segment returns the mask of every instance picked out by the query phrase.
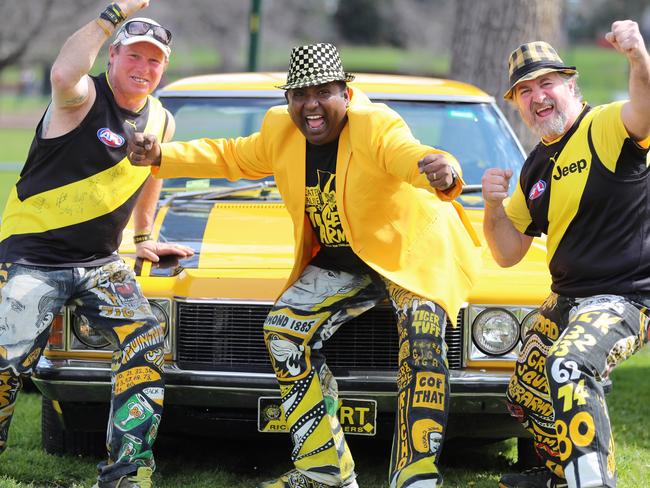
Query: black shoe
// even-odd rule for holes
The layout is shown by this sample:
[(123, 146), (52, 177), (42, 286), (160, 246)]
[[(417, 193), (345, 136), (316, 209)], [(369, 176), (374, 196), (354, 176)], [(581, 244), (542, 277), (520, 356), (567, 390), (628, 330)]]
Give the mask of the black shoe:
[(153, 471), (150, 467), (139, 467), (136, 474), (124, 476), (116, 480), (105, 482), (98, 481), (92, 488), (152, 488), (153, 486), (151, 478)]
[(536, 467), (529, 470), (524, 471), (520, 473), (512, 473), (503, 475), (499, 482), (499, 488), (568, 488), (567, 481), (553, 474), (547, 467)]

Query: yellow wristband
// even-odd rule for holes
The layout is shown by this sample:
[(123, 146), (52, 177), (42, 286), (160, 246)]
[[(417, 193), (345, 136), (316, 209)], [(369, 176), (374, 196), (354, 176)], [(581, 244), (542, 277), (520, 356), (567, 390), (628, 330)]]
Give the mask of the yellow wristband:
[(100, 18), (95, 19), (95, 20), (98, 26), (103, 30), (107, 37), (110, 37), (112, 33), (111, 32), (104, 24), (101, 20)]

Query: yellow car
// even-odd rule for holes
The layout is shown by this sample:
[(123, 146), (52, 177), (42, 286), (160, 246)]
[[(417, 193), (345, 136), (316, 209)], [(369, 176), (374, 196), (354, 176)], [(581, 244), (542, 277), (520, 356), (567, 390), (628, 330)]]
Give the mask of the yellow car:
[[(196, 256), (179, 262), (168, 261), (156, 266), (140, 260), (132, 261), (145, 293), (166, 329), (166, 382), (164, 432), (219, 433), (234, 425), (239, 433), (280, 432), (285, 430), (277, 385), (263, 340), (262, 324), (291, 269), (293, 248), (291, 221), (272, 180), (230, 182), (220, 179), (166, 179), (154, 228), (155, 238), (193, 246)], [(536, 307), (548, 293), (550, 280), (545, 262), (545, 242), (537, 239), (523, 262), (507, 270), (499, 268), (485, 248), (483, 272), (467, 303), (446, 329), (452, 393), (448, 437), (499, 439), (524, 436), (524, 430), (508, 416), (503, 397), (524, 332), (535, 322)], [(472, 85), (441, 79), (380, 75), (358, 75), (352, 85), (399, 112), (422, 142), (452, 152), (461, 163), (467, 185), (459, 200), (466, 208), (480, 236), (483, 214), (479, 180), (485, 169), (492, 166), (510, 167), (517, 176), (525, 155), (492, 97)], [(67, 311), (58, 321), (48, 347), (37, 368), (34, 381), (43, 394), (43, 445), (48, 452), (92, 452), (102, 446), (110, 394), (110, 343)], [(395, 319), (388, 304), (375, 308), (344, 325), (323, 348), (329, 365), (337, 377), (342, 399), (339, 414), (343, 427), (349, 434), (392, 435), (396, 397), (397, 339)], [(250, 73), (200, 76), (174, 82), (158, 93), (162, 103), (175, 115), (178, 141), (201, 137), (236, 137), (256, 132), (268, 107), (285, 103), (283, 92), (275, 87), (286, 81), (283, 73)], [(133, 257), (132, 230), (126, 229), (120, 253)]]

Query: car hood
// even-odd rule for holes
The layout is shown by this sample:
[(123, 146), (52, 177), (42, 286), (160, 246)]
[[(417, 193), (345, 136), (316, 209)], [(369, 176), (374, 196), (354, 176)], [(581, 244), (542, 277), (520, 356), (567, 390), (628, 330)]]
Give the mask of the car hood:
[[(293, 227), (288, 213), (281, 202), (235, 201), (219, 201), (161, 208), (155, 222), (160, 240), (188, 245), (195, 250), (195, 256), (180, 261), (164, 259), (159, 266), (151, 267), (147, 274), (154, 276), (171, 276), (184, 270), (205, 272), (212, 276), (229, 275), (231, 271), (261, 270), (288, 275), (293, 265)], [(549, 293), (550, 279), (546, 262), (545, 238), (536, 238), (527, 254), (519, 264), (507, 269), (502, 268), (493, 260), (482, 233), (483, 210), (470, 208), (468, 215), (483, 244), (482, 256), (483, 268), (470, 296), (471, 303), (504, 303), (537, 304)], [(126, 229), (121, 250), (122, 255), (133, 257), (132, 231)]]
[(486, 243), (482, 228), (483, 222), (483, 209), (473, 209), (468, 211), (471, 222), (480, 238), (482, 246), (482, 269), (478, 279), (472, 289), (469, 299), (472, 303), (538, 305), (550, 292), (551, 279), (546, 260), (546, 236), (534, 239), (528, 252), (518, 264), (508, 268), (501, 267), (494, 260)]

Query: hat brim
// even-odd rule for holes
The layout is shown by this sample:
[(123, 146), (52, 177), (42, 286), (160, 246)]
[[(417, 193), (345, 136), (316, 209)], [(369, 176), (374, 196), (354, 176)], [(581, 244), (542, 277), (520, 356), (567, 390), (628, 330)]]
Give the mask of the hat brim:
[(336, 81), (352, 82), (355, 78), (355, 75), (348, 73), (344, 73), (344, 77), (336, 76), (321, 77), (309, 79), (303, 79), (275, 87), (277, 88), (285, 90), (308, 87), (312, 86), (316, 86)]
[(123, 45), (125, 46), (142, 42), (149, 43), (157, 47), (162, 51), (166, 58), (169, 58), (171, 51), (170, 47), (162, 43), (153, 37), (148, 35), (141, 35), (139, 36), (131, 36), (119, 41), (118, 45)]
[(510, 87), (504, 94), (503, 97), (506, 100), (513, 100), (513, 93), (514, 89), (519, 83), (530, 80), (535, 79), (543, 75), (553, 72), (560, 72), (571, 75), (576, 74), (577, 70), (573, 67), (544, 67), (530, 72), (520, 78), (514, 83)]

